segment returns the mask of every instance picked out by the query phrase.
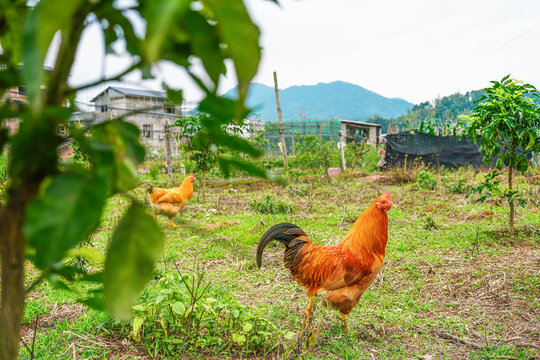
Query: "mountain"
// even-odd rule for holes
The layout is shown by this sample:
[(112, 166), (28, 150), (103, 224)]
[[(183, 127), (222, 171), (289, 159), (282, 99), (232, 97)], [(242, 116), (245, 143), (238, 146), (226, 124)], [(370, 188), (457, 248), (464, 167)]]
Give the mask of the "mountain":
[[(306, 119), (315, 118), (330, 118), (335, 117), (345, 119), (362, 121), (371, 116), (378, 114), (386, 118), (397, 117), (405, 113), (414, 105), (404, 100), (397, 98), (387, 98), (357, 85), (341, 81), (336, 81), (329, 83), (321, 83), (314, 85), (291, 86), (280, 91), (280, 101), (284, 120), (294, 120), (299, 118), (299, 113), (305, 109), (305, 115)], [(277, 121), (277, 114), (274, 88), (258, 83), (252, 83), (246, 104), (254, 110), (253, 114), (258, 114), (263, 121)], [(235, 97), (237, 93), (237, 88), (233, 88), (223, 95), (227, 97)]]

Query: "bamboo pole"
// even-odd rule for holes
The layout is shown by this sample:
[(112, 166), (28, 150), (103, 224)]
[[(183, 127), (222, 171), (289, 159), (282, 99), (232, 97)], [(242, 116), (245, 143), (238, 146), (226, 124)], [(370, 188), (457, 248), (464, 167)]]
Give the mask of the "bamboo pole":
[(288, 170), (287, 151), (287, 146), (285, 140), (284, 128), (283, 123), (282, 114), (279, 97), (279, 93), (277, 77), (277, 73), (275, 70), (273, 73), (275, 89), (276, 103), (278, 116), (279, 128), (280, 137), (282, 145), (284, 168), (285, 172), (289, 171)]

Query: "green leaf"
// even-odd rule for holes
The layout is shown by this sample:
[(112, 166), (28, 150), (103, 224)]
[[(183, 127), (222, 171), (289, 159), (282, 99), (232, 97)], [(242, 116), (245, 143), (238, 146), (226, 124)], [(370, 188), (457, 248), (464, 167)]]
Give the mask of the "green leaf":
[(134, 201), (119, 223), (112, 238), (107, 254), (103, 281), (106, 309), (115, 316), (122, 319), (128, 319), (130, 315), (130, 306), (135, 303), (140, 292), (151, 278), (155, 261), (160, 257), (163, 250), (164, 242), (163, 234), (156, 224), (152, 217), (145, 212), (143, 206)]
[(242, 0), (231, 0), (227, 1), (217, 0), (203, 0), (203, 4), (208, 6), (212, 12), (217, 22), (217, 28), (223, 43), (227, 44), (226, 53), (233, 60), (238, 81), (238, 93), (242, 103), (246, 97), (250, 81), (256, 74), (261, 55), (261, 50), (259, 44), (259, 40), (260, 32), (258, 28), (251, 20)]
[(29, 245), (35, 248), (39, 255), (34, 258), (35, 265), (41, 269), (46, 269), (62, 259), (66, 251), (78, 244), (89, 236), (92, 231), (98, 226), (107, 193), (106, 183), (98, 177), (82, 175), (71, 173), (66, 173), (54, 177), (42, 196), (33, 201), (28, 208), (24, 225), (24, 232)]
[(186, 309), (185, 305), (181, 302), (176, 302), (171, 305), (171, 307), (173, 312), (179, 315), (184, 315)]
[(56, 32), (62, 30), (62, 36), (65, 40), (69, 36), (73, 22), (74, 15), (83, 1), (79, 0), (63, 1), (65, 0), (41, 0), (29, 11), (24, 22), (23, 33), (22, 60), (24, 65), (22, 71), (23, 79), (28, 88), (28, 92), (30, 103), (36, 112), (41, 107), (42, 103), (39, 99), (40, 87), (43, 81), (43, 65), (46, 54), (50, 44)]
[(144, 324), (144, 320), (143, 318), (139, 316), (135, 316), (133, 319), (132, 328), (132, 334), (134, 339), (136, 339), (136, 341), (140, 341), (139, 331), (143, 324)]
[(308, 338), (306, 346), (308, 348), (313, 346), (317, 344), (317, 337), (315, 333), (311, 333), (309, 337)]
[(242, 346), (246, 340), (246, 337), (243, 335), (235, 333), (232, 333), (232, 338), (233, 342), (237, 343), (238, 345)]
[[(529, 137), (529, 141), (527, 146), (526, 149), (527, 150), (531, 149), (535, 144), (537, 140), (534, 136), (532, 132), (530, 132), (528, 133)], [(540, 142), (540, 139), (538, 139), (539, 140)]]
[(243, 325), (243, 331), (245, 332), (247, 332), (251, 331), (252, 327), (253, 329), (253, 325), (251, 323), (247, 323)]
[(137, 165), (143, 161), (145, 152), (144, 148), (139, 141), (139, 131), (136, 125), (120, 120), (113, 120), (100, 125), (94, 128), (93, 134), (93, 138), (100, 143), (95, 142), (91, 143), (91, 149), (92, 160), (97, 166), (96, 172), (105, 173), (111, 180), (111, 184), (113, 192), (121, 192), (129, 190), (137, 185)]
[(289, 331), (285, 333), (284, 336), (285, 339), (290, 340), (296, 335), (294, 334), (296, 333), (292, 332)]
[(177, 90), (166, 87), (167, 99), (167, 100), (173, 104), (178, 104), (178, 105), (182, 104), (183, 100), (183, 95), (182, 90)]
[(146, 36), (144, 42), (144, 57), (147, 63), (151, 63), (158, 60), (161, 55), (162, 48), (169, 33), (174, 29), (173, 24), (174, 20), (182, 19), (184, 14), (188, 11), (192, 1), (190, 0), (166, 0), (162, 1), (144, 1), (141, 10), (141, 14), (146, 21)]
[(218, 84), (220, 75), (226, 72), (223, 55), (220, 46), (220, 40), (217, 35), (215, 27), (209, 24), (207, 20), (200, 13), (193, 11), (189, 11), (186, 16), (185, 23), (192, 38), (191, 41), (191, 47), (193, 54), (201, 59), (206, 70), (214, 84)]
[(503, 166), (503, 162), (501, 158), (499, 157), (497, 160), (496, 164), (496, 168), (500, 170), (501, 170)]

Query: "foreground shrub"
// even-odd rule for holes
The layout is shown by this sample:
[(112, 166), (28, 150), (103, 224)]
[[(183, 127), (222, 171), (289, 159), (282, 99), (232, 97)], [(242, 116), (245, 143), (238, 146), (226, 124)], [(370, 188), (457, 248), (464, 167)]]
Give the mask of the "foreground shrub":
[(132, 339), (143, 344), (151, 356), (159, 358), (166, 356), (183, 358), (196, 352), (210, 353), (216, 355), (235, 347), (244, 353), (254, 353), (258, 351), (270, 351), (284, 339), (291, 339), (295, 333), (279, 330), (275, 324), (253, 308), (242, 304), (229, 293), (220, 292), (210, 288), (210, 284), (203, 281), (203, 272), (192, 276), (185, 276), (178, 272), (161, 279), (153, 289), (147, 289), (137, 305), (133, 306), (133, 316), (130, 335)]

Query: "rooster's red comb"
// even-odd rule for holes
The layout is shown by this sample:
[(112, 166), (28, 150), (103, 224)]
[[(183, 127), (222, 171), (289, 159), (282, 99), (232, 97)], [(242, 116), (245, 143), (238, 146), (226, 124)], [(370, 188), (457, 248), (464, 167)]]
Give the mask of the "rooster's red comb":
[(390, 194), (389, 192), (384, 192), (383, 196), (387, 199), (385, 200), (391, 201)]

